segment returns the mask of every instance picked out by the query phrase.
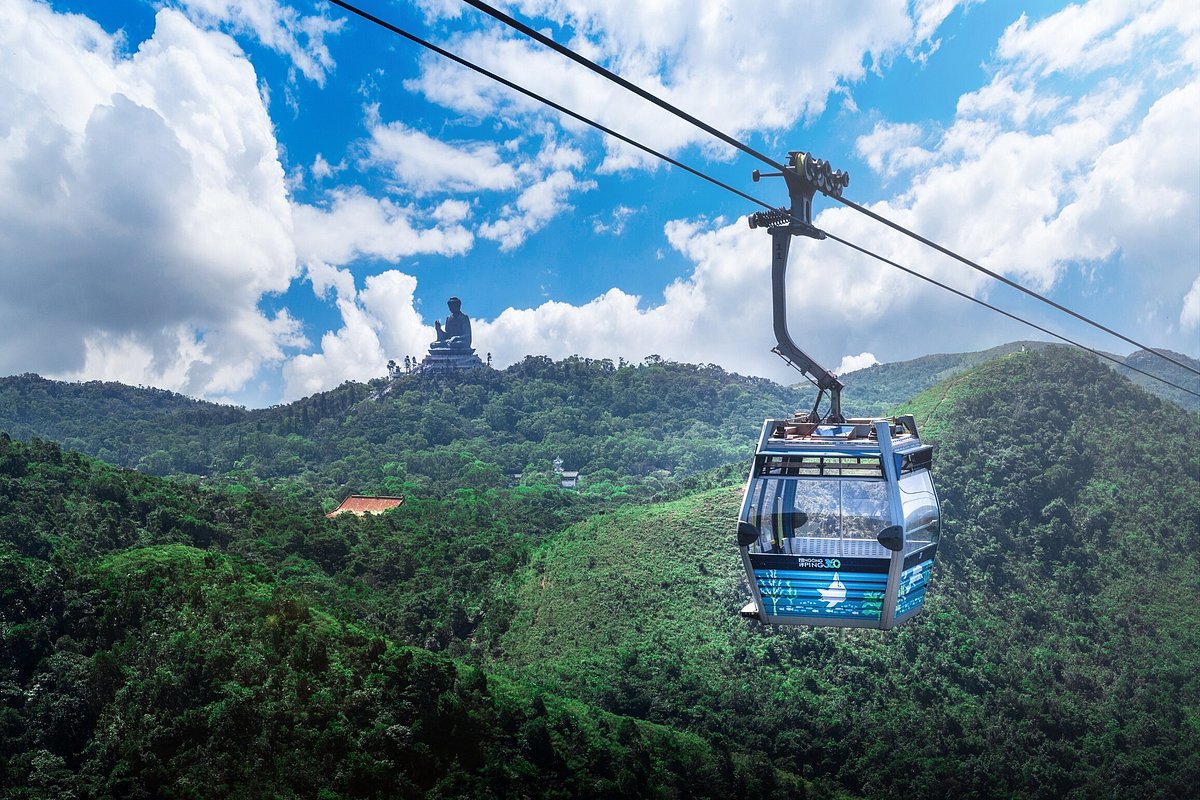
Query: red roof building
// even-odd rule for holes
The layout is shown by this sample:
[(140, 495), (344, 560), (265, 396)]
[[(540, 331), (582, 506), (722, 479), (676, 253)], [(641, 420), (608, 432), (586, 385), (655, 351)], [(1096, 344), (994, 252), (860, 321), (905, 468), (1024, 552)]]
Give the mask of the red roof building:
[(360, 516), (368, 514), (378, 514), (402, 505), (404, 501), (403, 497), (349, 495), (336, 509), (325, 516), (332, 518), (343, 513), (350, 513)]

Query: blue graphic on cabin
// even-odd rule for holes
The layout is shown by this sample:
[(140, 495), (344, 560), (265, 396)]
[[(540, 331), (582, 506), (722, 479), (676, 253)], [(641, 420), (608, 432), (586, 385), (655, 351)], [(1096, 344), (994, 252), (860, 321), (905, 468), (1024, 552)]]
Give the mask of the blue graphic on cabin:
[(903, 571), (900, 578), (896, 612), (897, 617), (918, 609), (922, 606), (925, 598), (926, 590), (932, 569), (933, 559), (931, 554), (930, 558), (915, 565)]
[(869, 572), (853, 570), (781, 569), (755, 569), (754, 573), (766, 613), (771, 616), (793, 616), (842, 618), (851, 617), (875, 619), (880, 618), (887, 577), (886, 572)]

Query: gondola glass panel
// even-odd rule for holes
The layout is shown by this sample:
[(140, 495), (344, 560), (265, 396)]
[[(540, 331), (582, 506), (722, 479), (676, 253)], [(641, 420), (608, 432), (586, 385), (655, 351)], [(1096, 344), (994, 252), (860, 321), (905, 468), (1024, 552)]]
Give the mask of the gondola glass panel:
[(905, 537), (904, 560), (899, 585), (896, 612), (897, 621), (919, 610), (923, 603), (936, 552), (940, 530), (940, 516), (938, 502), (929, 471), (924, 468), (901, 476), (899, 483), (901, 503), (904, 515)]
[(879, 620), (891, 553), (876, 540), (879, 532), (890, 524), (887, 484), (884, 480), (800, 478), (767, 478), (759, 480), (749, 517), (759, 530), (758, 540), (748, 548), (766, 613), (772, 617), (808, 617)]

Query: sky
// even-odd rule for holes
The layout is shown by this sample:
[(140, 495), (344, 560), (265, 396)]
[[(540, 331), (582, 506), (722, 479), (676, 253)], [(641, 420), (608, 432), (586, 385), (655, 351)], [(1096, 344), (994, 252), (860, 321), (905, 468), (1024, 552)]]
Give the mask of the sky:
[[(32, 372), (62, 380), (113, 380), (253, 407), (286, 402), (351, 381), (384, 376), (388, 360), (423, 356), (452, 294), (472, 319), (475, 348), (499, 368), (533, 355), (641, 360), (651, 355), (794, 383), (802, 379), (771, 351), (770, 236), (745, 224), (757, 206), (461, 67), (327, 2), (271, 0), (2, 0), (0, 24), (0, 375)], [(1200, 5), (1193, 0), (1057, 2), (658, 0), (522, 0), (501, 5), (508, 13), (779, 162), (800, 149), (850, 173), (846, 197), (1142, 343), (1200, 357)], [(816, 360), (842, 375), (863, 366), (1046, 336), (832, 241), (793, 240), (787, 297), (791, 337)], [(768, 167), (457, 0), (360, 0), (359, 7), (773, 206), (788, 203), (782, 180), (750, 176)], [(1133, 349), (818, 194), (813, 222), (831, 233), (1092, 347), (1124, 355)]]

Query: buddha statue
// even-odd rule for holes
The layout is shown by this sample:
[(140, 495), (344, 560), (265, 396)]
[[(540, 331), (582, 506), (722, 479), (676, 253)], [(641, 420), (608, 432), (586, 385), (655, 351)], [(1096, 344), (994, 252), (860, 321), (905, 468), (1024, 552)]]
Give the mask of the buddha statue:
[(436, 340), (430, 343), (429, 347), (431, 352), (444, 352), (448, 351), (463, 352), (472, 352), (471, 346), (472, 338), (469, 316), (461, 312), (461, 301), (456, 297), (451, 297), (448, 301), (448, 306), (451, 313), (446, 319), (444, 329), (440, 321), (435, 321)]

